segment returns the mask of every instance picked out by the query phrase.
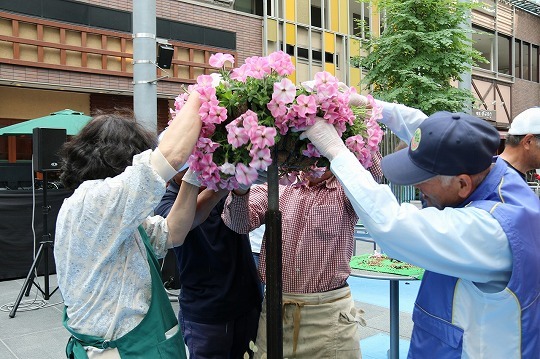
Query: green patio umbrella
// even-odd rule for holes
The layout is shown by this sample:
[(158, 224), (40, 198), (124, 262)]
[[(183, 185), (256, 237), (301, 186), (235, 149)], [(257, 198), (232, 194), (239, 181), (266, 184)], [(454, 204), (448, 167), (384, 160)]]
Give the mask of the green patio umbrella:
[(45, 128), (66, 129), (67, 135), (75, 135), (90, 121), (91, 117), (85, 115), (81, 112), (74, 111), (69, 109), (65, 109), (57, 112), (51, 113), (50, 115), (26, 121), (16, 124), (0, 128), (0, 135), (32, 135), (34, 128)]

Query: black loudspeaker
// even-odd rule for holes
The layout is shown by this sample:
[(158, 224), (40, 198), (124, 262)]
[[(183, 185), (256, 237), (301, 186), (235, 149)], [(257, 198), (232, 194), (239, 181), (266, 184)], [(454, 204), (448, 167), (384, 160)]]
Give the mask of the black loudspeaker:
[(160, 44), (158, 45), (157, 54), (157, 65), (161, 68), (165, 69), (169, 69), (171, 68), (173, 53), (174, 55), (174, 48), (169, 45), (164, 44)]
[(61, 166), (58, 153), (62, 145), (66, 142), (67, 136), (65, 129), (37, 128), (33, 128), (33, 163), (34, 171), (44, 172), (45, 171), (59, 171)]

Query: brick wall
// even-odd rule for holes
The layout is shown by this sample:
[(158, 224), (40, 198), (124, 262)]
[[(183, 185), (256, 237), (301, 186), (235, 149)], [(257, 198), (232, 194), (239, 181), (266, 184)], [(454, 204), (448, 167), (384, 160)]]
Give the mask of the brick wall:
[(533, 44), (540, 45), (540, 16), (536, 16), (521, 10), (516, 9), (515, 30), (515, 37), (518, 39), (529, 42)]
[(516, 79), (512, 87), (512, 117), (514, 117), (521, 112), (531, 107), (538, 106), (540, 105), (540, 84), (534, 82), (518, 79)]
[[(186, 23), (195, 24), (228, 31), (235, 32), (237, 37), (236, 41), (238, 56), (237, 64), (242, 64), (247, 57), (261, 55), (262, 53), (262, 17), (252, 15), (233, 11), (221, 7), (208, 5), (203, 2), (199, 3), (194, 1), (188, 2), (176, 0), (156, 0), (156, 16), (160, 18), (165, 18)], [(94, 5), (126, 11), (132, 12), (132, 0), (78, 0), (78, 1)]]
[[(119, 112), (129, 116), (133, 116), (133, 96), (126, 96), (96, 93), (90, 95), (90, 105), (92, 113), (91, 112), (92, 117), (101, 111), (105, 113), (115, 112)], [(160, 133), (162, 129), (166, 127), (169, 120), (169, 107), (167, 99), (157, 99), (157, 115), (158, 119), (157, 124), (157, 129)]]
[[(512, 88), (512, 116), (514, 117), (521, 112), (528, 108), (540, 105), (540, 84), (535, 82), (519, 79), (516, 78)], [(516, 15), (515, 38), (537, 45), (540, 45), (540, 17), (531, 14), (516, 8)]]

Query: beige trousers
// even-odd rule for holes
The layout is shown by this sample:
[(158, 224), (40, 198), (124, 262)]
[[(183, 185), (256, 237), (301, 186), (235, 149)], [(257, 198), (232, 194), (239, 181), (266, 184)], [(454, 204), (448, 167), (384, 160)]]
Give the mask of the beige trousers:
[[(304, 294), (283, 294), (283, 358), (298, 358), (315, 359), (319, 358), (352, 359), (361, 358), (358, 327), (365, 324), (364, 320), (359, 315), (364, 312), (356, 308), (350, 292), (350, 288), (346, 286), (329, 292)], [(255, 358), (260, 359), (265, 359), (267, 350), (266, 311), (266, 298), (265, 298), (259, 322)]]

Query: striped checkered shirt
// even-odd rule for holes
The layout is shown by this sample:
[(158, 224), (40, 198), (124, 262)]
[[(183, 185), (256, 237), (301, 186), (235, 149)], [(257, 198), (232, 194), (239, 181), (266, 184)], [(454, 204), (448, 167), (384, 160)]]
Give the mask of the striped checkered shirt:
[[(313, 186), (279, 186), (279, 208), (282, 213), (282, 263), (283, 293), (316, 293), (335, 289), (344, 285), (350, 273), (349, 263), (353, 252), (354, 240), (354, 227), (358, 219), (338, 180), (333, 176), (326, 180)], [(248, 195), (236, 196), (231, 192), (226, 202), (223, 217), (224, 221), (230, 228), (239, 233), (247, 233), (265, 222), (265, 213), (268, 203), (267, 185), (253, 186)], [(266, 238), (262, 244), (259, 271), (262, 281), (266, 283)], [(376, 160), (376, 164), (371, 171), (378, 180), (383, 176)]]

